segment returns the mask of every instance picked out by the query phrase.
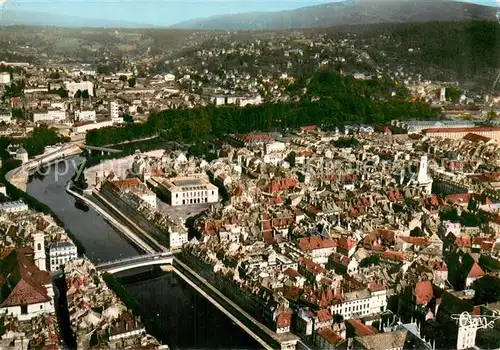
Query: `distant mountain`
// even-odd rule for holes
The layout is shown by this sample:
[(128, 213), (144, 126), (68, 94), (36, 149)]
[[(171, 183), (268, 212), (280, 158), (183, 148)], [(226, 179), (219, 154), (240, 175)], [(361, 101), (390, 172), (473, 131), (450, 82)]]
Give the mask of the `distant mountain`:
[(456, 1), (432, 0), (358, 0), (354, 0), (307, 7), (292, 10), (273, 12), (246, 13), (189, 20), (175, 24), (172, 28), (223, 30), (257, 30), (307, 28), (315, 28), (346, 25), (437, 21), (488, 20), (496, 20), (496, 9), (492, 7)]
[(0, 26), (20, 25), (33, 26), (50, 26), (76, 28), (81, 27), (110, 28), (151, 28), (151, 25), (131, 22), (85, 18), (74, 16), (54, 15), (54, 14), (24, 11), (13, 9), (4, 9), (0, 17)]

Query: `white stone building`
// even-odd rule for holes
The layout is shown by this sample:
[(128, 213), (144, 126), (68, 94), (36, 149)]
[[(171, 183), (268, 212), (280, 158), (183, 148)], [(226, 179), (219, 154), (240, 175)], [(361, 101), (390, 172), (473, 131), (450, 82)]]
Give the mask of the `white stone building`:
[(18, 213), (28, 211), (28, 205), (26, 204), (21, 200), (17, 201), (13, 201), (0, 204), (0, 213)]
[(90, 96), (94, 96), (94, 85), (93, 83), (89, 81), (73, 82), (65, 81), (63, 84), (66, 91), (67, 89), (69, 96), (74, 96), (79, 89), (82, 92), (86, 90), (88, 91), (89, 95)]
[(60, 122), (66, 120), (66, 113), (64, 110), (56, 109), (49, 109), (47, 110), (34, 111), (33, 114), (33, 121), (34, 123), (41, 122)]
[(10, 73), (6, 72), (0, 72), (0, 85), (6, 85), (10, 84), (11, 80), (10, 77)]
[(186, 176), (167, 179), (166, 178), (154, 177), (153, 181), (157, 183), (157, 188), (166, 199), (170, 205), (175, 206), (205, 203), (216, 203), (218, 200), (218, 188), (209, 182), (207, 176)]
[(77, 247), (73, 243), (69, 242), (59, 242), (50, 244), (48, 249), (49, 255), (49, 261), (50, 271), (55, 271), (60, 270), (68, 262), (77, 259), (78, 255), (77, 254)]
[(75, 113), (75, 120), (82, 121), (95, 121), (96, 119), (96, 112), (93, 110), (76, 110)]

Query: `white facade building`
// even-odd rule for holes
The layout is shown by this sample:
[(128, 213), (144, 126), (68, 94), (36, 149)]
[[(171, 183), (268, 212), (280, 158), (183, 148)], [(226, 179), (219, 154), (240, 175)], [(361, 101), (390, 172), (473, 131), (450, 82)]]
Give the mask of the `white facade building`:
[(41, 122), (60, 122), (66, 120), (66, 113), (64, 110), (56, 109), (48, 109), (50, 110), (43, 111), (39, 111), (33, 112), (33, 121), (34, 123)]
[(108, 104), (108, 114), (111, 119), (112, 120), (120, 118), (119, 110), (119, 106), (117, 102), (113, 101), (110, 101)]
[(286, 144), (282, 142), (273, 142), (265, 145), (266, 153), (267, 154), (278, 152), (284, 152), (286, 149)]
[(4, 84), (6, 85), (10, 84), (11, 80), (10, 77), (10, 73), (6, 72), (0, 72), (0, 84)]
[(26, 204), (21, 200), (17, 201), (13, 201), (0, 204), (0, 213), (18, 213), (28, 211), (28, 205)]
[(183, 244), (187, 243), (188, 241), (188, 234), (187, 230), (181, 228), (177, 228), (175, 229), (171, 229), (169, 233), (169, 248), (172, 249), (177, 249), (182, 248)]
[(90, 121), (86, 122), (78, 123), (73, 124), (73, 129), (72, 127), (73, 132), (77, 134), (80, 133), (84, 133), (90, 130), (97, 129), (104, 127), (112, 126), (113, 122), (110, 120), (105, 120), (103, 121), (93, 121), (95, 122)]
[(82, 121), (95, 121), (96, 119), (96, 112), (93, 110), (76, 110), (75, 113), (75, 120)]
[(73, 243), (69, 242), (58, 242), (50, 244), (49, 249), (49, 253), (50, 271), (55, 271), (59, 270), (68, 262), (77, 259), (78, 255), (77, 254), (77, 248)]
[(346, 293), (343, 302), (331, 306), (331, 313), (342, 315), (344, 319), (355, 318), (376, 314), (387, 310), (387, 289), (371, 292), (367, 290), (356, 291), (351, 293)]
[(64, 89), (68, 91), (69, 96), (74, 96), (78, 90), (83, 91), (87, 90), (89, 94), (89, 96), (94, 96), (94, 85), (93, 83), (89, 81), (73, 82), (66, 81), (62, 84), (64, 84)]
[(214, 203), (218, 202), (218, 188), (209, 182), (207, 176), (188, 176), (186, 177), (178, 177), (169, 179), (161, 178), (153, 178), (154, 181), (158, 183), (158, 189), (167, 199), (170, 205), (175, 206), (205, 203)]
[(9, 123), (13, 122), (12, 121), (12, 113), (11, 111), (7, 112), (1, 112), (0, 110), (0, 122)]

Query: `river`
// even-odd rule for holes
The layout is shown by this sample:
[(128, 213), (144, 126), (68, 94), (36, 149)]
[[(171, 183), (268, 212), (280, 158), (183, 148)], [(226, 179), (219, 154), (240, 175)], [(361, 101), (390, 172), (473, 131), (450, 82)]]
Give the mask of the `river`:
[[(247, 349), (255, 349), (260, 348), (259, 344), (181, 279), (171, 272), (161, 272), (155, 269), (135, 276), (130, 272), (117, 276), (130, 292), (135, 295), (142, 307), (144, 316), (155, 320), (156, 329), (150, 330), (153, 335), (173, 348)], [(31, 176), (27, 185), (28, 193), (49, 206), (76, 238), (80, 240), (85, 248), (87, 256), (94, 261), (107, 261), (141, 254), (124, 237), (92, 209), (84, 211), (74, 198), (66, 193), (65, 186), (73, 174), (72, 170), (64, 174), (65, 163), (49, 166), (44, 176)], [(84, 159), (78, 156), (69, 160), (77, 164)]]

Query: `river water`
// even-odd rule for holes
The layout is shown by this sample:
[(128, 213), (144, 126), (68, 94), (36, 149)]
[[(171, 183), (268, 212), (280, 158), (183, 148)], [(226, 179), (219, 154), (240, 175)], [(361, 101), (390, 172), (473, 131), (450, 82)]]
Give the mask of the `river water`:
[[(235, 349), (255, 349), (260, 348), (258, 343), (254, 340), (181, 279), (171, 272), (143, 271), (139, 277), (130, 272), (117, 276), (131, 293), (135, 295), (141, 305), (145, 317), (153, 319), (156, 327), (150, 331), (158, 339), (172, 348)], [(71, 170), (64, 174), (65, 164), (60, 163), (50, 166), (45, 176), (31, 176), (27, 185), (28, 193), (49, 206), (64, 223), (66, 228), (72, 232), (75, 237), (81, 241), (86, 250), (86, 255), (95, 262), (127, 257), (141, 254), (124, 237), (92, 209), (83, 210), (73, 197), (67, 194), (65, 190), (66, 184), (75, 172)], [(72, 163), (78, 164), (83, 158), (77, 156), (70, 159)]]

